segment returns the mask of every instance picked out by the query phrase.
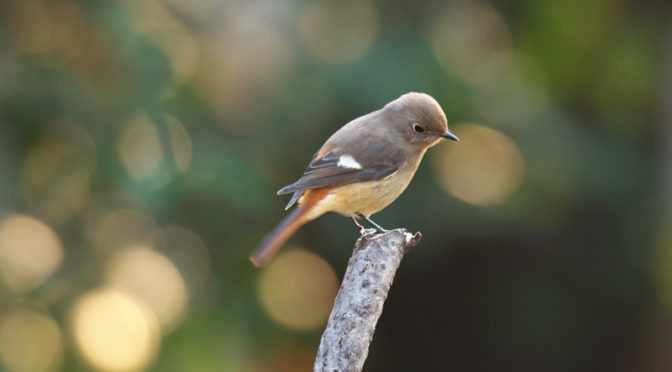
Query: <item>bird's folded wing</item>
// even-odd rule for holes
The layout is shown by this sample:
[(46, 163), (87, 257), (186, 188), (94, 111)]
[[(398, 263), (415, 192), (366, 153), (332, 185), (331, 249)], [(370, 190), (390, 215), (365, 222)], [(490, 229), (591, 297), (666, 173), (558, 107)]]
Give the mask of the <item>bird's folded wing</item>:
[(300, 192), (309, 189), (343, 185), (353, 183), (369, 181), (383, 178), (397, 171), (404, 161), (400, 152), (390, 150), (389, 146), (383, 146), (379, 149), (375, 148), (368, 148), (364, 155), (356, 156), (343, 151), (330, 151), (320, 157), (315, 157), (311, 162), (300, 179), (294, 183), (284, 187), (278, 191), (278, 195)]

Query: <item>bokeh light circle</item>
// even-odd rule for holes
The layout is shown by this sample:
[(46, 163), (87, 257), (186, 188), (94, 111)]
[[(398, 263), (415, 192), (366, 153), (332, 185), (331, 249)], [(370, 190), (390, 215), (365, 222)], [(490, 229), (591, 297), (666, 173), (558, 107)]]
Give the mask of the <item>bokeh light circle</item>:
[(130, 294), (140, 299), (149, 306), (156, 317), (164, 333), (174, 329), (184, 315), (188, 296), (184, 281), (178, 270), (169, 259), (146, 246), (133, 246), (125, 249), (117, 253), (115, 257), (111, 260), (107, 269), (107, 281), (109, 285)]
[(31, 217), (23, 215), (9, 215), (0, 222), (0, 274), (10, 288), (17, 292), (23, 292), (31, 290), (42, 284), (61, 264), (63, 257), (63, 248), (57, 235), (49, 226)]
[(192, 152), (192, 144), (191, 139), (184, 125), (176, 118), (167, 114), (165, 118), (170, 137), (170, 142), (173, 158), (176, 166), (179, 172), (183, 173), (187, 171), (191, 162)]
[(150, 243), (157, 229), (156, 223), (147, 215), (135, 210), (129, 209), (121, 209), (102, 214), (93, 221), (87, 231), (88, 236), (95, 248), (102, 252), (109, 252), (132, 245), (143, 244)]
[(158, 131), (155, 124), (148, 119), (145, 115), (137, 115), (123, 127), (117, 143), (119, 155), (122, 164), (128, 173), (135, 181), (142, 182), (157, 176), (163, 161), (164, 155)]
[(29, 208), (51, 223), (63, 223), (75, 217), (84, 207), (89, 199), (91, 174), (96, 169), (96, 151), (93, 141), (85, 129), (75, 123), (65, 119), (56, 119), (51, 121), (45, 130), (41, 133), (40, 138), (31, 145), (22, 164), (20, 177), (22, 194)]
[(448, 192), (457, 198), (468, 203), (480, 206), (489, 206), (501, 203), (509, 199), (518, 189), (522, 180), (524, 165), (523, 158), (517, 146), (510, 138), (498, 131), (484, 126), (473, 124), (466, 124), (458, 127), (454, 132), (460, 139), (459, 143), (439, 147), (433, 156), (433, 163), (435, 171), (442, 187)]
[(76, 302), (71, 315), (74, 339), (81, 353), (86, 361), (95, 368), (102, 371), (136, 371), (147, 367), (155, 358), (159, 348), (160, 339), (158, 325), (151, 311), (132, 297), (118, 290), (104, 288), (87, 293)]
[(208, 249), (203, 241), (198, 235), (193, 232), (177, 226), (169, 226), (157, 231), (152, 241), (152, 247), (158, 252), (164, 255), (174, 263), (183, 278), (190, 297), (193, 295), (211, 295), (203, 292), (206, 287), (214, 284), (212, 280), (211, 260)]
[(303, 250), (291, 250), (281, 254), (272, 261), (269, 266), (262, 274), (259, 284), (259, 292), (262, 304), (270, 316), (279, 323), (290, 328), (305, 330), (313, 329), (325, 323), (329, 315), (338, 287), (337, 277), (333, 270), (322, 258)]
[(202, 39), (201, 51), (204, 53), (202, 65), (197, 76), (206, 92), (205, 98), (209, 100), (212, 109), (225, 120), (221, 123), (237, 130), (245, 130), (256, 123), (243, 119), (249, 114), (259, 111), (255, 109), (259, 99), (267, 92), (282, 83), (278, 81), (294, 67), (292, 47), (281, 27), (273, 17), (261, 14), (255, 10), (255, 2), (241, 2), (231, 10), (234, 15), (226, 22), (222, 22), (211, 28), (206, 38)]
[(8, 371), (19, 372), (42, 372), (58, 370), (63, 360), (63, 345), (61, 332), (59, 326), (50, 315), (40, 311), (29, 309), (14, 309), (0, 318), (0, 359)]
[(373, 3), (368, 0), (347, 0), (343, 1), (318, 1), (308, 3), (301, 16), (300, 25), (302, 38), (309, 51), (320, 59), (333, 63), (340, 63), (352, 61), (362, 56), (369, 48), (375, 37), (377, 25), (377, 11)]
[(438, 13), (435, 21), (431, 25), (428, 34), (429, 43), (441, 66), (446, 72), (460, 77), (472, 83), (480, 83), (495, 77), (511, 64), (511, 37), (509, 29), (503, 17), (489, 3), (478, 1), (454, 1), (443, 11)]
[[(135, 23), (138, 27), (140, 32), (144, 35), (165, 54), (170, 64), (173, 77), (173, 85), (178, 86), (188, 82), (195, 74), (198, 68), (200, 55), (197, 42), (184, 25), (163, 1), (152, 0), (124, 2), (128, 6), (127, 13), (135, 18)], [(164, 93), (173, 93), (169, 91)]]

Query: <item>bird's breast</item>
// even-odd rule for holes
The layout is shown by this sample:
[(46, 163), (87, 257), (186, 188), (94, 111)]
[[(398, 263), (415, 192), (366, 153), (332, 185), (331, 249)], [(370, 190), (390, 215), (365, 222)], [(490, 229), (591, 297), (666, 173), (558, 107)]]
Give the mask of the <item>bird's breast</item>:
[(403, 167), (396, 172), (385, 178), (378, 180), (356, 183), (335, 187), (319, 202), (316, 205), (306, 218), (310, 220), (318, 217), (322, 214), (330, 211), (334, 211), (347, 216), (351, 216), (358, 213), (369, 216), (383, 209), (397, 198), (406, 188), (410, 182), (415, 172), (415, 168), (410, 169)]

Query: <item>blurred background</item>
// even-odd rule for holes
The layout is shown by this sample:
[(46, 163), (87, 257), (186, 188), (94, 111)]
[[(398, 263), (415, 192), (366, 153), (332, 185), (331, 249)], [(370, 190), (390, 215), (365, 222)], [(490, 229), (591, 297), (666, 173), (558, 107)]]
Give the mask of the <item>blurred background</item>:
[(246, 256), (283, 216), (287, 198), (274, 195), (279, 188), (296, 180), (320, 145), (340, 126), (410, 91), (426, 92), (439, 100), (460, 143), (443, 143), (430, 150), (408, 190), (374, 219), (383, 226), (421, 230), (425, 239), (403, 260), (370, 349), (366, 371), (672, 371), (672, 8), (667, 0), (609, 0), (405, 1), (149, 0), (136, 1), (10, 0), (0, 3), (0, 370), (13, 371), (309, 371), (357, 233), (350, 220), (329, 214), (301, 229), (267, 268), (255, 270)]

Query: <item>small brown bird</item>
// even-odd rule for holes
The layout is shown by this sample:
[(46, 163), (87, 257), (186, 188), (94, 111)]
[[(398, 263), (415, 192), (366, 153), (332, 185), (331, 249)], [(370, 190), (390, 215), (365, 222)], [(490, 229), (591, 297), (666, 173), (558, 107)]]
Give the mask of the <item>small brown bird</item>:
[(348, 123), (332, 135), (315, 155), (302, 176), (298, 181), (279, 190), (278, 195), (294, 193), (285, 209), (298, 205), (272, 232), (267, 235), (256, 250), (251, 254), (250, 259), (255, 266), (263, 266), (301, 225), (318, 217), (327, 212), (334, 211), (352, 218), (361, 233), (363, 228), (356, 220), (360, 218), (368, 222), (379, 232), (386, 231), (370, 219), (371, 215), (383, 209), (397, 198), (407, 187), (416, 171), (425, 152), (444, 138), (458, 141), (457, 137), (448, 130), (446, 116), (438, 103), (429, 95), (422, 93), (408, 93), (389, 103), (381, 109), (360, 117)]

